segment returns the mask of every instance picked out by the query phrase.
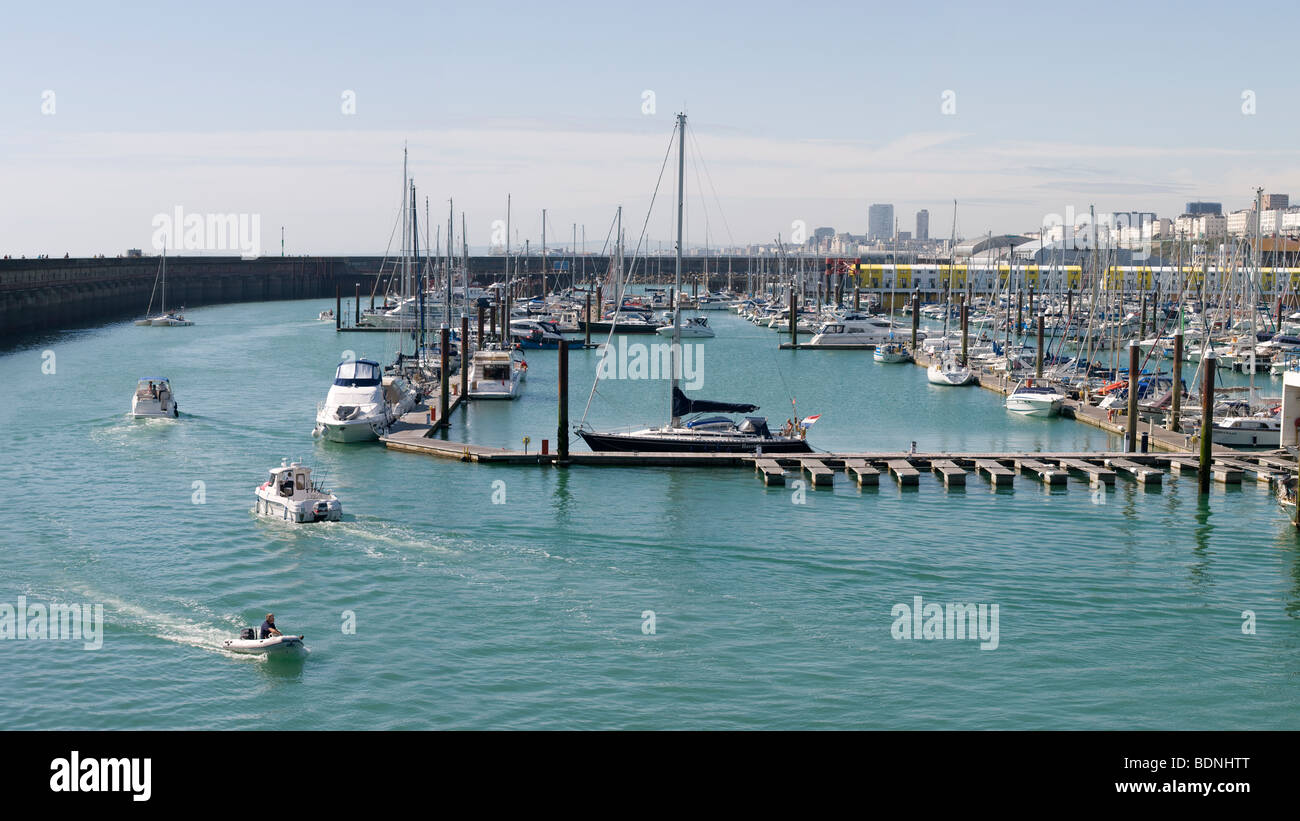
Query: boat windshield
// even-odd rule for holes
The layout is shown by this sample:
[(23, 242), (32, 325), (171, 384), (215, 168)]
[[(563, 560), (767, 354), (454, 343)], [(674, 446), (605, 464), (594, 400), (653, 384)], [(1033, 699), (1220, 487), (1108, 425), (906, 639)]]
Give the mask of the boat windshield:
[(380, 385), (380, 371), (377, 363), (367, 360), (357, 360), (341, 363), (337, 369), (334, 384), (339, 386), (350, 387), (368, 387)]

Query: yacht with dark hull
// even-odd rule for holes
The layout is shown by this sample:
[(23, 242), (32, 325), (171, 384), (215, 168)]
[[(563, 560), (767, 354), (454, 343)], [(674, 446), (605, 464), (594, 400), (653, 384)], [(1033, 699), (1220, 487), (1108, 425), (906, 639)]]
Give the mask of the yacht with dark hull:
[(578, 428), (577, 433), (593, 451), (650, 452), (806, 453), (812, 450), (801, 432), (788, 431), (773, 435), (765, 417), (745, 415), (739, 422), (725, 416), (703, 416), (703, 414), (749, 414), (759, 409), (755, 405), (690, 399), (678, 388), (673, 389), (673, 421), (662, 427), (623, 432), (599, 432)]
[[(806, 453), (812, 450), (806, 441), (806, 425), (791, 423), (777, 435), (770, 432), (766, 418), (746, 415), (740, 422), (724, 416), (705, 417), (701, 414), (749, 414), (758, 410), (758, 406), (742, 403), (731, 403), (688, 398), (679, 388), (679, 371), (681, 352), (681, 299), (674, 306), (671, 328), (671, 419), (665, 426), (624, 432), (595, 432), (580, 424), (575, 431), (593, 451), (614, 451), (720, 453)], [(686, 116), (680, 113), (677, 118), (677, 136), (679, 152), (677, 222), (676, 280), (674, 293), (681, 294), (682, 262), (682, 222), (684, 182), (684, 151)]]

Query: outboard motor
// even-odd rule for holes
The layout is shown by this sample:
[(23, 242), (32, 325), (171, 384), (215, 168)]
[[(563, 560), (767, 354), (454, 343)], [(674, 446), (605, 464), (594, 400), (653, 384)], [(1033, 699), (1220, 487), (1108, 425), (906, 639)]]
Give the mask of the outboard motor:
[(240, 640), (256, 640), (256, 628), (241, 628), (240, 635)]
[(329, 510), (328, 502), (323, 501), (314, 502), (313, 509), (313, 515), (315, 520), (318, 521), (327, 518)]

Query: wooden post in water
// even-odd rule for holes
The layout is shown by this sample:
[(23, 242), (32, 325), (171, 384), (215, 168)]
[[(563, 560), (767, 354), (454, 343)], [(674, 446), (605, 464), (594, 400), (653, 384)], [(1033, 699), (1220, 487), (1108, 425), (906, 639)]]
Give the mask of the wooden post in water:
[[(1043, 375), (1044, 347), (1044, 318), (1042, 314), (1038, 314), (1037, 319), (1036, 369), (1035, 370), (1036, 378), (1041, 379)], [(1032, 290), (1031, 292), (1031, 304), (1032, 302)]]
[(1030, 317), (1035, 316), (1035, 289), (1032, 285), (1029, 289), (1028, 304)]
[(584, 317), (585, 345), (589, 347), (591, 343), (591, 331), (590, 327), (591, 317), (591, 295), (589, 291), (585, 297)]
[(860, 310), (860, 288), (855, 285), (854, 290), (854, 311), (856, 312)]
[(485, 321), (485, 310), (484, 306), (480, 304), (477, 310), (477, 336), (476, 341), (479, 348), (485, 347), (484, 337)]
[(1017, 293), (1016, 309), (1017, 313), (1016, 326), (1016, 336), (1019, 337), (1023, 336), (1024, 329), (1023, 318), (1023, 303), (1024, 293), (1023, 289), (1019, 289)]
[(1183, 355), (1183, 331), (1181, 327), (1174, 331), (1174, 354), (1172, 384), (1172, 402), (1168, 426), (1168, 430), (1175, 433), (1180, 431), (1181, 404), (1182, 396), (1181, 375)]
[(558, 387), (559, 391), (558, 408), (558, 417), (556, 438), (557, 446), (557, 457), (556, 466), (567, 466), (569, 462), (569, 433), (568, 410), (569, 401), (568, 388), (568, 340), (560, 340), (558, 351)]
[[(494, 304), (491, 313), (491, 334), (494, 339), (497, 338), (498, 328), (498, 317), (500, 305), (498, 304)], [(502, 290), (497, 292), (501, 298), (498, 302), (503, 301), (504, 297), (503, 298), (504, 291)]]
[(1199, 465), (1198, 477), (1200, 496), (1209, 494), (1212, 465), (1212, 453), (1214, 389), (1217, 361), (1216, 354), (1212, 351), (1206, 354), (1202, 362), (1204, 374), (1203, 379), (1202, 415), (1200, 432)]
[(1147, 328), (1147, 293), (1144, 291), (1142, 295), (1141, 309), (1140, 333), (1139, 338), (1144, 339), (1146, 338)]
[(1129, 340), (1129, 378), (1127, 412), (1126, 426), (1127, 430), (1126, 443), (1126, 451), (1131, 453), (1137, 451), (1138, 394), (1139, 378), (1139, 355), (1140, 349), (1136, 340)]
[(1066, 317), (1067, 329), (1073, 318), (1073, 292), (1072, 288), (1067, 288), (1067, 312)]
[(440, 336), (441, 349), (440, 354), (440, 401), (437, 428), (446, 428), (446, 420), (449, 410), (449, 360), (450, 334), (449, 327), (444, 323), (441, 329)]
[(360, 285), (358, 281), (356, 284), (356, 295), (354, 305), (354, 327), (359, 326), (360, 304)]
[(795, 290), (792, 284), (790, 292), (789, 317), (792, 347), (796, 349), (798, 345), (797, 316), (797, 299)]
[(961, 352), (961, 365), (967, 366), (968, 346), (968, 314), (965, 293), (959, 296), (959, 313), (962, 337)]
[(919, 291), (913, 293), (912, 302), (911, 331), (911, 347), (914, 354), (917, 349), (917, 345), (919, 324)]
[(336, 279), (336, 308), (335, 312), (336, 326), (336, 331), (340, 330), (341, 326), (341, 288)]
[(460, 392), (462, 396), (466, 393), (469, 382), (469, 373), (471, 357), (471, 350), (469, 342), (469, 319), (467, 315), (462, 315), (461, 324), (461, 332), (460, 349), (462, 358)]

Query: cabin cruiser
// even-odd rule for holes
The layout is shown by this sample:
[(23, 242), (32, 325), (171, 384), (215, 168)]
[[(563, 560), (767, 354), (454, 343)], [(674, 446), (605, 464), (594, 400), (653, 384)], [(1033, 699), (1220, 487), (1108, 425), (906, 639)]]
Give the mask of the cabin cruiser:
[(1066, 396), (1054, 387), (1043, 385), (1034, 385), (1033, 379), (1029, 379), (1017, 387), (1006, 397), (1005, 404), (1007, 410), (1027, 416), (1049, 416), (1056, 415), (1064, 403)]
[(153, 378), (140, 378), (132, 402), (132, 415), (136, 418), (178, 418), (178, 407), (168, 379), (163, 376)]
[(346, 360), (337, 367), (333, 383), (325, 401), (319, 405), (314, 435), (322, 436), (330, 441), (347, 443), (377, 439), (402, 414), (410, 411), (415, 405), (416, 393), (410, 383), (400, 376), (381, 377), (379, 364), (371, 360)]
[[(680, 338), (715, 338), (715, 332), (708, 326), (707, 317), (695, 317), (687, 319), (680, 324)], [(659, 327), (656, 332), (662, 336), (673, 336), (673, 324), (669, 324)]]
[(527, 370), (527, 364), (518, 348), (509, 350), (479, 350), (474, 353), (470, 363), (468, 397), (472, 399), (516, 399), (521, 395)]
[(942, 351), (927, 369), (927, 380), (932, 384), (947, 386), (962, 386), (974, 382), (976, 378), (973, 372), (967, 367), (960, 364), (957, 355), (950, 351)]
[[(883, 345), (896, 338), (896, 332), (887, 319), (876, 317), (864, 317), (824, 323), (810, 341), (802, 345), (809, 347), (858, 347)], [(918, 342), (925, 338), (925, 334), (918, 330), (917, 335)]]
[(1267, 412), (1250, 416), (1230, 416), (1213, 419), (1212, 443), (1229, 447), (1258, 447), (1279, 448), (1281, 439), (1281, 421), (1279, 417)]
[(532, 349), (558, 349), (559, 345), (563, 338), (555, 324), (546, 320), (534, 319), (512, 319), (510, 323), (509, 334), (511, 341), (523, 348)]
[(289, 464), (285, 459), (280, 466), (270, 470), (270, 478), (255, 490), (257, 514), (268, 517), (296, 523), (327, 521), (339, 521), (342, 516), (341, 503), (336, 496), (324, 490), (311, 480), (311, 469), (296, 462)]

